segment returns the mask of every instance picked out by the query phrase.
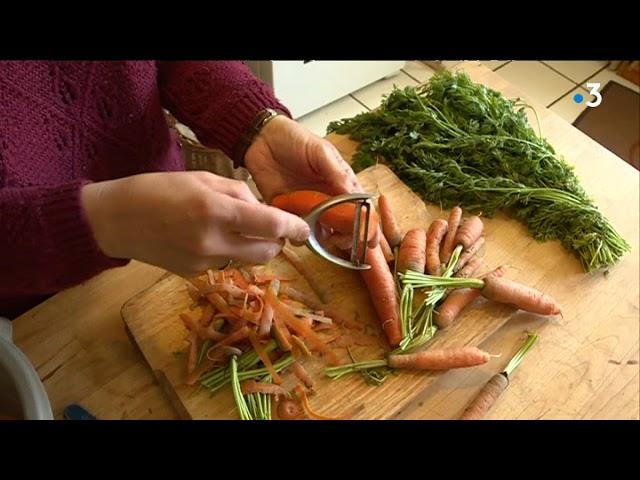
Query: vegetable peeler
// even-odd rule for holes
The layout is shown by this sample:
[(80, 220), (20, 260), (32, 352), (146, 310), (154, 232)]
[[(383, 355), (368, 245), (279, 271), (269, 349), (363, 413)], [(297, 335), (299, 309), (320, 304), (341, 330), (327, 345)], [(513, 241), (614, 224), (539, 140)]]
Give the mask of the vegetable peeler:
[[(348, 269), (359, 270), (367, 270), (372, 267), (366, 263), (366, 246), (368, 239), (368, 232), (372, 205), (370, 201), (371, 195), (364, 193), (351, 193), (337, 196), (323, 202), (317, 206), (304, 218), (310, 227), (310, 234), (306, 244), (309, 249), (321, 257), (330, 262)], [(355, 203), (356, 207), (355, 218), (353, 230), (353, 240), (349, 261), (345, 260), (330, 253), (321, 245), (316, 237), (316, 226), (323, 213), (332, 208), (342, 203)], [(362, 244), (360, 233), (362, 222), (362, 213), (363, 207), (366, 211), (364, 221), (364, 229), (363, 236), (365, 247), (359, 256), (358, 252)]]

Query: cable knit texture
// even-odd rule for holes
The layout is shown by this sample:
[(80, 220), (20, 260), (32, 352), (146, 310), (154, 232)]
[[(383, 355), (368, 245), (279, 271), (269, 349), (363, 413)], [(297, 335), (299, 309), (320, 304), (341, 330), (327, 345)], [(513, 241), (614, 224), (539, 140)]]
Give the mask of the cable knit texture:
[(284, 108), (266, 85), (255, 78), (243, 62), (67, 62), (41, 61), (37, 62), (0, 62), (0, 315), (14, 317), (53, 293), (81, 282), (108, 268), (125, 265), (128, 260), (107, 258), (98, 248), (80, 202), (80, 190), (84, 184), (154, 171), (174, 171), (184, 169), (179, 144), (166, 123), (163, 107), (192, 129), (205, 145), (223, 150), (230, 157), (238, 139), (259, 111), (265, 108)]

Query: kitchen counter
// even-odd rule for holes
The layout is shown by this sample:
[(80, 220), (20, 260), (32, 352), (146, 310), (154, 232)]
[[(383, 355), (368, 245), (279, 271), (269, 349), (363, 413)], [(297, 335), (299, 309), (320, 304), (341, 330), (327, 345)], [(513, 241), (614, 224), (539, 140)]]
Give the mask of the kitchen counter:
[[(572, 418), (640, 419), (639, 314), (639, 180), (637, 171), (553, 113), (532, 101), (540, 118), (543, 134), (565, 159), (575, 166), (577, 175), (598, 206), (633, 248), (606, 276), (601, 273), (590, 275), (589, 281), (602, 283), (602, 293), (584, 298), (576, 290), (572, 307), (581, 314), (570, 322), (561, 319), (545, 321), (537, 317), (517, 313), (481, 346), (488, 351), (511, 351), (521, 341), (524, 330), (540, 330), (540, 339), (515, 374), (511, 384), (487, 417), (495, 419)], [(71, 403), (79, 403), (102, 419), (170, 419), (178, 418), (142, 357), (127, 336), (120, 313), (123, 303), (158, 280), (165, 271), (133, 260), (128, 266), (107, 271), (77, 287), (61, 292), (14, 321), (15, 342), (33, 362), (48, 392), (56, 418), (61, 418), (63, 409)], [(478, 368), (447, 372), (432, 386), (419, 394), (395, 417), (411, 419), (445, 419), (460, 410), (495, 372), (495, 364)], [(467, 62), (461, 66), (473, 79), (499, 91), (512, 98), (521, 95), (501, 77), (475, 62)], [(350, 158), (356, 144), (344, 137), (328, 136), (346, 158)]]

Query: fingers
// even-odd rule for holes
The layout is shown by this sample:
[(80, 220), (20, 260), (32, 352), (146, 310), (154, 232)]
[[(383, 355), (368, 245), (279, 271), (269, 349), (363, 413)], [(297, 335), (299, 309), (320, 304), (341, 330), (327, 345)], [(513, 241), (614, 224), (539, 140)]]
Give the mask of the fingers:
[(351, 167), (343, 158), (335, 146), (326, 140), (322, 140), (322, 142), (319, 146), (318, 153), (314, 158), (314, 168), (317, 172), (325, 181), (332, 191), (330, 193), (337, 195), (347, 193), (362, 192), (364, 191)]
[(262, 264), (266, 263), (279, 254), (284, 245), (284, 240), (273, 240), (248, 238), (238, 234), (236, 235), (231, 235), (229, 239), (229, 256), (235, 260), (253, 264)]
[(201, 180), (206, 184), (218, 192), (225, 194), (233, 198), (254, 204), (258, 204), (260, 203), (246, 183), (241, 181), (235, 180), (212, 174), (208, 172), (202, 172)]
[(294, 242), (299, 243), (306, 241), (310, 232), (309, 225), (302, 218), (274, 207), (261, 204), (251, 204), (238, 200), (232, 199), (223, 214), (226, 220), (228, 228), (232, 231), (243, 235), (271, 239), (288, 239)]

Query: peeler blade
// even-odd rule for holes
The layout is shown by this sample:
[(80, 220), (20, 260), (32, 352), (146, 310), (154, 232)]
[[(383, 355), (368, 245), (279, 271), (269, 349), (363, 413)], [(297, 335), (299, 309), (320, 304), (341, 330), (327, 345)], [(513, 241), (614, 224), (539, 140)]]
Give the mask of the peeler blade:
[[(316, 254), (330, 262), (343, 267), (354, 270), (367, 270), (372, 267), (366, 263), (366, 247), (363, 249), (361, 259), (357, 258), (358, 249), (361, 244), (360, 239), (361, 211), (363, 206), (366, 210), (365, 223), (365, 235), (364, 240), (366, 244), (368, 237), (368, 231), (371, 208), (370, 200), (372, 195), (364, 193), (355, 193), (351, 194), (340, 195), (323, 202), (305, 217), (305, 221), (309, 224), (311, 233), (306, 243), (307, 247)], [(350, 261), (345, 260), (330, 253), (322, 246), (316, 237), (316, 225), (321, 215), (326, 211), (333, 207), (343, 203), (354, 203), (361, 208), (356, 208), (356, 215), (353, 232), (354, 240), (351, 251)]]

